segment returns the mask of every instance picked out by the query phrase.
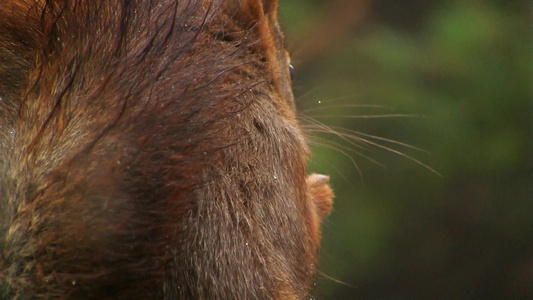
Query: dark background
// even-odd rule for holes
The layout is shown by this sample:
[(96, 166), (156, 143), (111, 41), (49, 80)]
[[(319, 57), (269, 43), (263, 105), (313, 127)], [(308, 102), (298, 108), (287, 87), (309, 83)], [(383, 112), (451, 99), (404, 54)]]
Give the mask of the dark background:
[(301, 118), (305, 124), (314, 153), (310, 166), (311, 171), (329, 174), (337, 195), (332, 214), (325, 220), (320, 265), (313, 297), (321, 299), (533, 299), (533, 154), (532, 39), (532, 5), (527, 1), (460, 1), (280, 0), (280, 16), (296, 71), (294, 87)]

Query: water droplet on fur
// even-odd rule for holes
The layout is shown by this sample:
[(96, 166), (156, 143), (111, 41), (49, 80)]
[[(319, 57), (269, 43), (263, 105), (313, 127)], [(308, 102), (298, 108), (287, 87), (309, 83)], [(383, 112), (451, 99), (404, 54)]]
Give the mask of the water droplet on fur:
[(278, 175), (275, 173), (273, 177), (274, 177), (274, 180), (278, 180)]

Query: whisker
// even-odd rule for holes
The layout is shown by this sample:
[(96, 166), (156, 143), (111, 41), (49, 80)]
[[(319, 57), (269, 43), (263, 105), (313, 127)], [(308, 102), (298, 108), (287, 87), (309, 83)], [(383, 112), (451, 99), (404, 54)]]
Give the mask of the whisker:
[(344, 151), (328, 144), (321, 143), (316, 141), (310, 141), (311, 146), (312, 145), (315, 145), (327, 148), (332, 149), (340, 153), (349, 159), (352, 163), (358, 172), (359, 175), (361, 179), (361, 181), (364, 185), (364, 180), (362, 172), (360, 168), (353, 158), (353, 157), (348, 154)]
[[(324, 141), (330, 144), (346, 151), (352, 151), (357, 153), (355, 154), (360, 154), (358, 151), (353, 148), (347, 146), (329, 139), (324, 138), (317, 136), (312, 136), (310, 137), (311, 141), (315, 140), (324, 142)], [(309, 132), (325, 133), (329, 133), (330, 132), (324, 131), (310, 130)], [(363, 150), (368, 150), (368, 148), (364, 146), (360, 145), (358, 145), (359, 148)]]
[(395, 140), (381, 137), (364, 133), (359, 131), (347, 129), (340, 127), (336, 126), (332, 126), (331, 128), (340, 132), (350, 133), (351, 134), (355, 135), (359, 135), (370, 138), (402, 146), (418, 151), (425, 153), (429, 153), (429, 152), (425, 150), (412, 145)]
[[(364, 150), (368, 149), (362, 145), (357, 143), (357, 139), (351, 136), (340, 132), (312, 118), (308, 117), (304, 119), (306, 119), (312, 125), (304, 125), (304, 128), (312, 128), (310, 132), (315, 132), (331, 134), (335, 135), (354, 147)], [(315, 136), (314, 138), (320, 139), (327, 142), (321, 144), (324, 145), (332, 144), (334, 147), (329, 148), (335, 149), (340, 152), (340, 149), (344, 149), (348, 151), (352, 152), (385, 169), (387, 168), (382, 164), (368, 156), (360, 152), (355, 150), (355, 148), (351, 148), (330, 140), (323, 139)], [(362, 176), (360, 168), (357, 168), (361, 176)], [(353, 160), (353, 157), (349, 157)]]
[[(313, 132), (329, 134), (336, 136), (352, 146), (364, 150), (368, 149), (360, 144), (366, 144), (378, 148), (386, 150), (390, 152), (408, 159), (414, 162), (442, 178), (442, 175), (434, 169), (409, 155), (390, 147), (386, 146), (373, 140), (381, 141), (409, 148), (417, 151), (428, 152), (414, 146), (391, 139), (384, 138), (364, 133), (357, 131), (334, 126), (332, 127), (325, 124), (311, 117), (302, 117), (303, 120), (309, 124), (303, 125), (308, 131)], [(332, 141), (326, 140), (327, 143), (321, 141), (321, 146), (327, 147), (338, 151), (344, 155), (348, 156), (346, 152), (340, 150), (342, 149), (354, 152), (359, 155), (380, 166), (384, 166), (380, 163), (359, 152), (354, 149)], [(351, 161), (356, 165), (352, 157), (350, 156)], [(361, 173), (360, 169), (358, 168), (359, 173)]]
[[(350, 142), (346, 139), (353, 139), (348, 133), (348, 136), (347, 136), (341, 132), (338, 131), (331, 127), (323, 127), (326, 125), (319, 124), (316, 124), (312, 125), (304, 125), (305, 130), (309, 132), (321, 133), (334, 135), (337, 136), (346, 142)], [(354, 143), (356, 144), (351, 145), (362, 150), (368, 150), (368, 148), (361, 144)], [(348, 148), (351, 150), (355, 150), (356, 149)]]
[(327, 98), (327, 100), (321, 102), (325, 102), (327, 101), (328, 103), (335, 102), (343, 100), (347, 100), (350, 99), (355, 98), (361, 95), (361, 93), (352, 93), (354, 94), (350, 94), (343, 96), (341, 96), (333, 98)]
[(322, 85), (316, 86), (312, 88), (311, 88), (304, 93), (295, 98), (295, 102), (297, 102), (304, 101), (306, 98), (307, 97), (321, 89), (325, 87), (327, 85), (323, 84)]
[(331, 166), (336, 173), (337, 174), (345, 181), (343, 182), (347, 182), (346, 183), (351, 185), (352, 183), (344, 174), (340, 169), (334, 166)]
[(322, 271), (317, 271), (317, 273), (321, 276), (322, 276), (327, 279), (339, 284), (347, 286), (355, 289), (357, 287), (353, 285), (337, 279), (329, 275), (328, 275)]
[(337, 130), (336, 130), (329, 126), (313, 118), (307, 117), (306, 120), (318, 127), (314, 127), (325, 131), (323, 131), (322, 132), (324, 133), (328, 133), (339, 137), (340, 138), (353, 146), (357, 147), (357, 148), (366, 150), (367, 148), (359, 144), (353, 142), (357, 139), (355, 139), (348, 137)]
[(406, 158), (418, 164), (432, 172), (437, 175), (441, 177), (443, 177), (441, 174), (432, 168), (418, 160), (409, 155), (406, 154), (402, 152), (386, 146), (380, 144), (361, 137), (356, 137), (358, 141), (361, 141), (369, 144), (374, 146), (378, 148), (384, 149), (388, 151), (396, 154)]
[[(382, 168), (386, 169), (386, 166), (385, 166), (377, 161), (366, 155), (361, 153), (362, 152), (357, 151), (353, 148), (343, 145), (337, 142), (333, 141), (327, 139), (314, 136), (313, 135), (312, 139), (317, 139), (317, 142), (319, 142), (323, 144), (326, 143), (330, 144), (331, 146), (338, 147), (338, 149), (342, 149), (346, 151), (354, 152), (357, 155), (364, 158)], [(365, 150), (367, 150), (366, 148), (359, 145), (356, 146), (358, 146)]]
[(343, 108), (372, 108), (387, 109), (387, 107), (381, 105), (361, 104), (347, 104), (343, 105), (326, 105), (318, 107), (311, 108), (305, 109), (304, 108), (303, 113), (306, 113), (318, 111), (330, 109)]
[(348, 119), (368, 119), (389, 118), (424, 118), (423, 116), (410, 114), (380, 114), (378, 115), (322, 115), (314, 116), (312, 117), (316, 119), (321, 118), (329, 118)]

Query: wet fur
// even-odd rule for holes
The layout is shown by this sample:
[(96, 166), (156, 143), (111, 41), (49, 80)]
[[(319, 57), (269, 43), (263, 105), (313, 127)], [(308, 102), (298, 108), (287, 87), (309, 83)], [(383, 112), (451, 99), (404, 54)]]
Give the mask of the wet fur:
[(301, 299), (307, 294), (314, 271), (322, 217), (331, 207), (332, 194), (324, 177), (306, 177), (306, 160), (309, 152), (295, 116), (286, 54), (276, 18), (276, 1), (156, 1), (4, 0), (0, 8), (0, 299)]

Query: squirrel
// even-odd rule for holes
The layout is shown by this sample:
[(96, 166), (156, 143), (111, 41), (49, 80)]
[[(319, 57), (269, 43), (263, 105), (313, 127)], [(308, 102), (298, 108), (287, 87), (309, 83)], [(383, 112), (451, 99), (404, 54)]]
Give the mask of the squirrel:
[(291, 84), (289, 59), (277, 19), (277, 0), (3, 0), (0, 6), (0, 299), (302, 299), (308, 294), (316, 266), (322, 217), (331, 210), (333, 195), (326, 175), (307, 174), (306, 162), (310, 152), (297, 118)]

